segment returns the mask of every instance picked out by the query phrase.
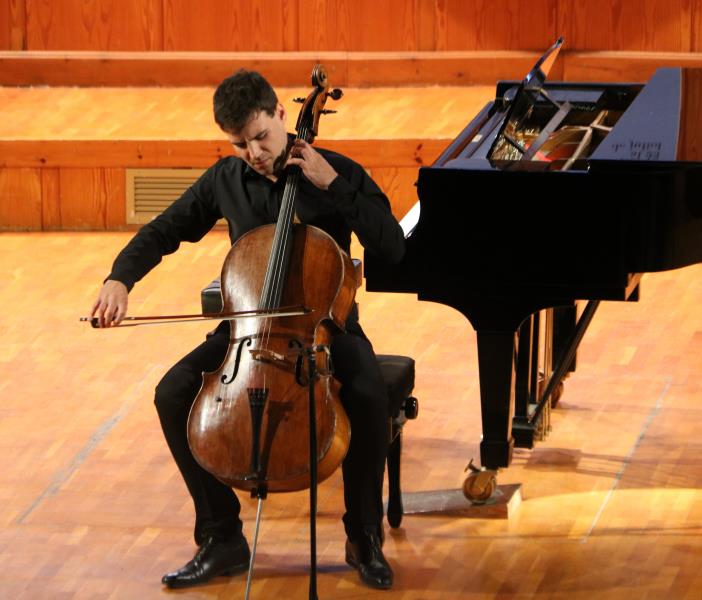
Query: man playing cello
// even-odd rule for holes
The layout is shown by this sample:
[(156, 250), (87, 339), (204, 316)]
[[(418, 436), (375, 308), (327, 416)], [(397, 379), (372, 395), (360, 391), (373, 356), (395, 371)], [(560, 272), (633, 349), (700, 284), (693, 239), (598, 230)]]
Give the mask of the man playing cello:
[[(300, 222), (325, 230), (348, 254), (353, 231), (367, 250), (392, 263), (399, 261), (404, 253), (404, 234), (391, 213), (388, 199), (360, 166), (342, 155), (312, 147), (301, 139), (293, 143), (286, 131), (286, 112), (269, 83), (257, 72), (240, 70), (220, 84), (214, 95), (214, 118), (234, 148), (236, 155), (223, 158), (208, 169), (176, 202), (138, 232), (117, 257), (91, 311), (103, 328), (119, 324), (127, 315), (128, 293), (167, 254), (175, 252), (182, 241), (198, 242), (221, 217), (227, 220), (232, 244), (255, 227), (276, 222), (288, 165), (298, 165), (302, 172), (296, 206)], [(345, 504), (346, 561), (358, 570), (361, 580), (371, 587), (390, 588), (394, 575), (382, 552), (382, 487), (388, 440), (388, 397), (373, 350), (359, 324), (355, 305), (343, 331), (334, 336), (330, 347), (335, 377), (341, 382), (341, 401), (349, 417), (353, 434), (342, 466)], [(202, 383), (202, 373), (215, 371), (223, 361), (229, 342), (229, 323), (224, 320), (206, 340), (172, 367), (156, 387), (155, 402), (164, 436), (195, 505), (194, 536), (198, 549), (193, 559), (176, 571), (164, 575), (162, 581), (168, 588), (182, 588), (200, 584), (220, 575), (231, 575), (247, 569), (250, 553), (239, 516), (241, 506), (233, 490), (201, 467), (191, 453), (186, 436), (188, 414)]]

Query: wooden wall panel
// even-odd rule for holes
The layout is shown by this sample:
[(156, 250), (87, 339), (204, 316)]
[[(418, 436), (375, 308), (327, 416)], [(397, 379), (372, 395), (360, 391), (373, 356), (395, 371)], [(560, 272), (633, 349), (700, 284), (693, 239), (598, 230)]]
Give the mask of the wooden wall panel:
[(163, 27), (162, 0), (95, 0), (88, 2), (81, 0), (64, 0), (57, 2), (46, 0), (26, 0), (27, 50), (93, 50), (116, 51), (138, 51), (161, 50), (163, 46)]
[(66, 228), (80, 230), (104, 230), (106, 225), (106, 215), (108, 202), (112, 195), (108, 190), (106, 185), (104, 169), (96, 168), (61, 168), (59, 175), (61, 221)]
[(690, 52), (698, 52), (702, 51), (702, 0), (693, 0), (691, 8), (691, 15), (690, 19), (691, 21)]
[(299, 40), (298, 49), (302, 51), (384, 51), (388, 50), (411, 51), (419, 49), (418, 7), (421, 5), (433, 16), (433, 8), (425, 5), (435, 3), (421, 0), (312, 0), (300, 4), (299, 14)]
[[(681, 93), (681, 118), (677, 151), (678, 160), (685, 161), (702, 161), (702, 112), (699, 107), (702, 102), (702, 69), (684, 69)], [(699, 193), (694, 193), (694, 199), (690, 198), (687, 202), (687, 206), (690, 213), (699, 217), (702, 212), (702, 201), (699, 197)]]
[(2, 168), (0, 172), (0, 230), (17, 229), (41, 229), (41, 176), (40, 169), (28, 168)]
[(559, 0), (559, 24), (566, 38), (566, 47), (570, 50), (625, 50), (685, 52), (691, 50), (691, 38), (699, 36), (699, 32), (692, 33), (692, 5), (699, 6), (699, 0)]
[(356, 0), (351, 11), (350, 32), (350, 50), (361, 49), (365, 51), (381, 51), (388, 50), (411, 51), (417, 49), (417, 27), (414, 2), (403, 0)]
[(505, 0), (238, 0), (234, 2), (219, 0), (61, 0), (4, 0), (0, 5), (0, 49), (58, 50), (275, 51), (350, 51), (537, 50), (547, 47), (559, 34), (565, 35), (567, 50), (702, 51), (702, 9), (700, 0)]
[(4, 1), (0, 3), (0, 49), (5, 50), (11, 50), (10, 39), (10, 30), (11, 26), (10, 13), (10, 7), (9, 2)]
[(557, 25), (556, 0), (533, 0), (526, 2), (519, 0), (475, 0), (468, 2), (457, 0), (446, 0), (445, 7), (446, 13), (441, 20), (442, 25), (437, 34), (437, 50), (483, 50), (542, 49), (551, 45), (557, 36)]
[(330, 49), (341, 51), (347, 51), (352, 48), (351, 35), (352, 13), (355, 13), (355, 0), (306, 0), (302, 8), (299, 12), (299, 35), (297, 48), (302, 51), (312, 51)]
[(105, 226), (107, 230), (123, 229), (126, 225), (126, 180), (124, 168), (103, 168), (104, 186), (106, 193), (105, 220)]
[(196, 2), (189, 0), (164, 0), (164, 49), (168, 51), (175, 50), (248, 51), (276, 51), (297, 49), (297, 0), (258, 0), (254, 2), (223, 2), (219, 0), (200, 0)]
[(521, 0), (426, 0), (356, 0), (349, 11), (349, 0), (314, 0), (314, 10), (300, 10), (300, 50), (398, 51), (435, 50), (540, 49), (552, 43), (556, 30), (556, 0), (536, 0), (526, 3)]
[(2, 0), (0, 3), (0, 49), (5, 50), (20, 51), (26, 49), (25, 41), (26, 31), (26, 0)]
[(373, 179), (385, 193), (390, 201), (393, 214), (396, 219), (400, 220), (418, 200), (417, 195), (417, 189), (415, 185), (418, 175), (418, 169), (415, 167), (401, 167), (399, 168), (376, 168), (370, 169), (370, 173)]
[(26, 0), (9, 0), (10, 16), (10, 50), (19, 51), (27, 49), (26, 40)]
[(417, 29), (417, 50), (424, 51), (431, 51), (436, 50), (437, 31), (441, 29), (445, 29), (445, 18), (441, 18), (446, 13), (437, 9), (438, 0), (416, 0), (415, 6)]
[(58, 230), (62, 229), (60, 198), (60, 189), (59, 168), (42, 168), (41, 173), (42, 220), (42, 230)]

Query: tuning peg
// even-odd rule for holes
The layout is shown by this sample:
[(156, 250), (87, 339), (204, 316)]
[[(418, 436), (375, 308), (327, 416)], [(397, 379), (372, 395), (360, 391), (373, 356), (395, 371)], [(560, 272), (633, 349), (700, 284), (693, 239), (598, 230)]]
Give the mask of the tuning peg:
[(335, 110), (327, 109), (323, 109), (319, 112), (321, 112), (321, 114), (333, 114), (338, 112)]
[(293, 98), (293, 102), (298, 103), (304, 103), (305, 101), (305, 99), (300, 97), (295, 97), (297, 98)]
[(334, 100), (338, 100), (343, 96), (343, 92), (341, 89), (337, 88), (333, 88), (332, 90), (327, 93), (327, 96), (332, 98)]

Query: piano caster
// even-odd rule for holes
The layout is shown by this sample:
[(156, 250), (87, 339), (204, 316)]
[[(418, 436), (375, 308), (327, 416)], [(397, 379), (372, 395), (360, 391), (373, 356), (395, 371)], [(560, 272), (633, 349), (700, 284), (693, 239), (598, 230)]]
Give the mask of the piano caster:
[(476, 504), (485, 503), (493, 494), (497, 486), (496, 481), (497, 470), (483, 469), (474, 466), (472, 459), (465, 470), (470, 470), (470, 474), (466, 478), (463, 484), (463, 493), (466, 499)]

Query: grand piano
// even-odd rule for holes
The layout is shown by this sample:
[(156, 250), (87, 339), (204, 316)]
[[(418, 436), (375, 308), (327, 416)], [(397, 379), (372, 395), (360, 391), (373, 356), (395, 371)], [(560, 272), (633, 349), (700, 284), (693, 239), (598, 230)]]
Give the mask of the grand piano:
[[(477, 334), (482, 428), (480, 456), (483, 469), (495, 470), (509, 466), (516, 439), (528, 447), (542, 407), (572, 363), (575, 351), (600, 301), (637, 301), (642, 273), (682, 268), (702, 260), (702, 70), (674, 68), (659, 69), (647, 84), (547, 82), (545, 78), (563, 42), (559, 38), (521, 82), (498, 82), (495, 96), (430, 166), (419, 169), (417, 223), (407, 234), (407, 253), (400, 265), (387, 266), (369, 253), (364, 257), (366, 284), (368, 291), (416, 293), (418, 298), (454, 307), (469, 319)], [(535, 411), (514, 415), (519, 329), (535, 312), (552, 307), (572, 306), (577, 299), (589, 302), (571, 331)]]

